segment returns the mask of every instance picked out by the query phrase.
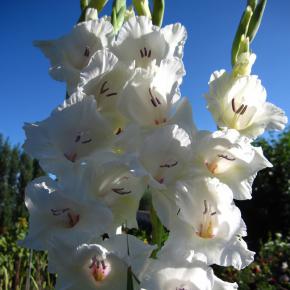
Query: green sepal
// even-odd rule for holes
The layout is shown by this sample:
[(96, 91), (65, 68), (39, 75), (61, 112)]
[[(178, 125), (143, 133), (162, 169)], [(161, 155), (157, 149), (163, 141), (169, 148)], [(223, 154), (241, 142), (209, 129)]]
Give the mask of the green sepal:
[(123, 23), (125, 18), (126, 8), (125, 6), (122, 6), (117, 14), (117, 29), (119, 30), (121, 27)]
[(239, 49), (241, 38), (243, 34), (247, 35), (247, 33), (249, 26), (250, 21), (253, 14), (252, 8), (249, 6), (247, 6), (241, 18), (232, 46), (232, 50), (231, 57), (232, 66), (234, 66), (236, 62), (237, 56), (239, 52)]
[(258, 30), (260, 26), (264, 12), (267, 2), (267, 0), (260, 0), (254, 11), (253, 15), (249, 24), (247, 35), (249, 37), (250, 41), (251, 43), (255, 37)]
[(153, 10), (152, 17), (152, 23), (157, 26), (161, 27), (162, 25), (164, 15), (165, 5), (165, 0), (154, 0)]
[(116, 9), (117, 8), (113, 7), (111, 17), (111, 21), (112, 25), (114, 28), (115, 32), (119, 31), (117, 29), (117, 24), (118, 26), (117, 21), (117, 14)]

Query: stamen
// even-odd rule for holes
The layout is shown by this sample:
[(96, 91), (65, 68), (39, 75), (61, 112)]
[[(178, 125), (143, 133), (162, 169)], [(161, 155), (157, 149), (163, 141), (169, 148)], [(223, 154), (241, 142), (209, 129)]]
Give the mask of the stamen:
[(90, 50), (88, 46), (85, 48), (84, 55), (85, 57), (89, 57), (90, 55)]
[(78, 143), (80, 141), (81, 137), (80, 133), (79, 135), (77, 135), (75, 139), (75, 143)]
[(115, 134), (115, 135), (119, 135), (122, 131), (122, 128), (118, 128)]
[(147, 50), (145, 46), (144, 48), (144, 53), (146, 57), (147, 55)]
[(54, 216), (58, 216), (70, 210), (69, 208), (65, 208), (63, 209), (50, 209), (52, 213)]
[(239, 114), (242, 115), (246, 112), (248, 106), (246, 104), (245, 106), (241, 113)]
[(160, 168), (170, 168), (176, 166), (178, 163), (178, 161), (173, 162), (175, 163), (170, 164), (166, 163), (167, 164), (160, 165)]
[(140, 52), (142, 59), (144, 56), (142, 49), (140, 49)]
[(91, 137), (90, 139), (85, 140), (80, 143), (85, 144), (92, 142), (92, 141)]
[(100, 90), (100, 94), (103, 94), (109, 90), (109, 88), (105, 88), (105, 87), (107, 83), (107, 81), (105, 81), (102, 85)]
[(208, 201), (204, 200), (204, 209), (205, 207), (203, 214), (204, 216), (208, 211), (208, 209), (207, 202)]
[(243, 110), (244, 106), (243, 103), (236, 112), (236, 114), (238, 114)]
[(235, 104), (235, 100), (233, 97), (231, 104), (232, 104), (232, 108), (233, 112), (237, 113), (236, 112)]
[(116, 193), (121, 195), (130, 194), (131, 193), (130, 189), (129, 191), (127, 191), (123, 188), (112, 188), (111, 190)]
[(115, 93), (110, 93), (106, 95), (108, 97), (113, 96), (118, 94), (114, 92)]
[(218, 157), (225, 159), (229, 161), (235, 161), (236, 159), (237, 158), (227, 156), (227, 155), (222, 154), (218, 154)]
[(80, 215), (76, 214), (78, 215), (74, 215), (69, 212), (68, 211), (67, 215), (69, 219), (69, 225), (71, 228), (75, 226), (79, 221), (80, 217)]
[(152, 57), (151, 56), (151, 49), (150, 49), (148, 54), (148, 58)]
[[(63, 209), (50, 209), (53, 216), (59, 216), (57, 217), (63, 216), (68, 218), (69, 219), (65, 219), (65, 223), (66, 227), (72, 228), (73, 227), (78, 223), (80, 219), (80, 215), (79, 214), (75, 214), (70, 208), (65, 208)], [(63, 214), (67, 213), (66, 214), (66, 215)]]
[(212, 212), (211, 211), (211, 205), (208, 205), (207, 201), (205, 199), (204, 202), (204, 210), (202, 214), (203, 215), (202, 222), (199, 226), (199, 231), (196, 232), (196, 234), (202, 238), (209, 239), (214, 237), (215, 235), (215, 227), (213, 218), (217, 213), (216, 211)]
[(72, 162), (75, 162), (77, 157), (77, 153), (73, 153), (69, 154), (64, 153), (64, 155), (66, 158), (68, 160)]

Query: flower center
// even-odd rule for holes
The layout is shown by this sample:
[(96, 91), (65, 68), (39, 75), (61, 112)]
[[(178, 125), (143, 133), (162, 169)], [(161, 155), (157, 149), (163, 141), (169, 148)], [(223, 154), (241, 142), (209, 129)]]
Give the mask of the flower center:
[(108, 82), (106, 81), (105, 80), (101, 86), (99, 94), (102, 96), (109, 97), (117, 95), (117, 92), (113, 92), (109, 86), (108, 87)]
[[(248, 105), (242, 103), (239, 105), (238, 106), (235, 98), (232, 98), (231, 103), (231, 109), (233, 113), (233, 116), (231, 113), (230, 125), (231, 127), (236, 129), (239, 130), (244, 128), (247, 127), (253, 116), (253, 112), (249, 107)], [(248, 113), (245, 115), (246, 111)]]
[(217, 212), (212, 210), (212, 206), (205, 200), (204, 201), (204, 208), (202, 220), (202, 223), (200, 223), (199, 229), (200, 230), (195, 233), (200, 237), (206, 239), (211, 239), (215, 237), (217, 229), (215, 218)]
[(211, 161), (205, 161), (205, 164), (208, 170), (213, 174), (220, 174), (225, 172), (232, 166), (232, 162), (236, 160), (236, 159), (228, 154), (219, 154)]
[(68, 228), (72, 228), (78, 223), (80, 219), (80, 215), (74, 212), (72, 209), (68, 208), (65, 208), (61, 209), (50, 209), (51, 212), (54, 217), (58, 217), (60, 221), (64, 224), (64, 226)]
[(109, 263), (104, 260), (99, 260), (94, 256), (91, 261), (91, 263), (89, 267), (91, 274), (96, 282), (100, 282), (106, 279), (108, 275), (109, 275), (111, 271), (111, 267)]
[(154, 118), (154, 124), (158, 126), (159, 125), (167, 122), (167, 118), (163, 115), (165, 115), (163, 111), (163, 106), (161, 101), (160, 98), (159, 98), (153, 94), (151, 88), (148, 89), (149, 93), (150, 101), (152, 105), (155, 109), (158, 109), (158, 113), (157, 111)]
[(70, 153), (64, 153), (65, 158), (70, 161), (74, 163), (77, 159), (79, 156), (78, 152), (79, 146), (85, 145), (90, 143), (94, 140), (90, 137), (91, 134), (89, 130), (85, 131), (81, 131), (77, 133), (74, 139), (73, 148), (73, 149), (68, 152)]
[(177, 166), (178, 165), (178, 161), (176, 160), (169, 160), (160, 164), (158, 169), (155, 175), (155, 180), (159, 182), (161, 184), (165, 183), (164, 182), (165, 177), (164, 177), (168, 172), (168, 170), (173, 168)]

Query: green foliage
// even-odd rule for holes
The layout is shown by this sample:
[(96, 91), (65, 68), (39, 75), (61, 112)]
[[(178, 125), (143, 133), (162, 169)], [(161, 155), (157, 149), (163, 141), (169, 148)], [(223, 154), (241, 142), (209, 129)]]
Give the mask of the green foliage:
[[(30, 283), (30, 287), (28, 289), (54, 289), (55, 277), (47, 272), (47, 257), (46, 253), (40, 252), (33, 252), (17, 245), (17, 241), (24, 239), (28, 225), (26, 218), (19, 218), (18, 222), (11, 228), (4, 233), (0, 238), (0, 289), (20, 289), (25, 289), (25, 285)], [(30, 276), (30, 280), (27, 280), (29, 276), (29, 270), (31, 266)]]
[(28, 182), (33, 179), (44, 174), (37, 161), (33, 160), (26, 154), (20, 150), (19, 146), (11, 146), (8, 141), (4, 139), (2, 135), (0, 135), (0, 233), (4, 233), (12, 227), (17, 222), (19, 217), (27, 217), (27, 213), (24, 202), (25, 188)]

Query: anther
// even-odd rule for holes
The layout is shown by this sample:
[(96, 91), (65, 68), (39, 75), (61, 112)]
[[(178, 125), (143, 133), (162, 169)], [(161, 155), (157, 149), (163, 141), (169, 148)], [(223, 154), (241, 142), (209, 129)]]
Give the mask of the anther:
[(131, 193), (130, 189), (129, 191), (127, 191), (123, 188), (112, 188), (112, 191), (116, 193), (121, 195), (130, 194)]
[(203, 215), (205, 215), (208, 211), (207, 201), (205, 199), (204, 202), (204, 210)]
[(218, 157), (225, 159), (229, 161), (234, 161), (237, 160), (233, 157), (230, 157), (226, 155), (222, 154), (218, 154)]
[(241, 115), (243, 115), (246, 111), (248, 106), (246, 104), (245, 106), (240, 114)]
[(115, 135), (119, 135), (122, 131), (122, 128), (118, 128), (115, 134)]
[(178, 161), (173, 162), (175, 163), (169, 164), (168, 163), (160, 165), (160, 168), (170, 168), (176, 166), (178, 163)]
[(105, 88), (105, 87), (107, 83), (107, 81), (105, 81), (102, 85), (100, 90), (100, 94), (103, 94), (109, 90), (109, 88)]
[(236, 112), (236, 114), (240, 114), (244, 107), (243, 103), (238, 109)]
[(89, 57), (90, 55), (90, 50), (88, 46), (85, 48), (84, 55), (85, 57)]
[(233, 97), (231, 104), (232, 104), (232, 108), (233, 112), (237, 113), (236, 112), (235, 104), (235, 100)]
[(91, 137), (90, 139), (85, 140), (80, 143), (85, 144), (92, 142), (92, 141)]

